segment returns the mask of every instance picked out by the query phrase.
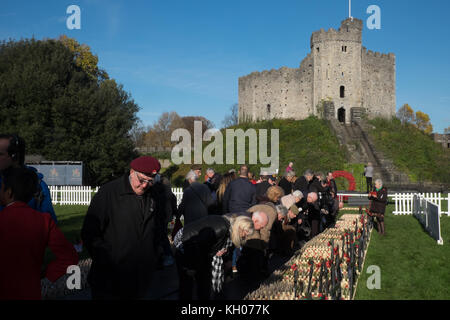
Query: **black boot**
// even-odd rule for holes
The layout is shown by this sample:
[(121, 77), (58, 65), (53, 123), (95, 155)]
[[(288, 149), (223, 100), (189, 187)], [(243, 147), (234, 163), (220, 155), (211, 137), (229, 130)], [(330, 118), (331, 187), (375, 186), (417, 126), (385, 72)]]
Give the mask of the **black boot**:
[(378, 220), (377, 222), (377, 231), (380, 235), (381, 231), (381, 224)]
[(382, 222), (380, 222), (381, 230), (381, 235), (385, 235), (385, 232), (384, 221)]

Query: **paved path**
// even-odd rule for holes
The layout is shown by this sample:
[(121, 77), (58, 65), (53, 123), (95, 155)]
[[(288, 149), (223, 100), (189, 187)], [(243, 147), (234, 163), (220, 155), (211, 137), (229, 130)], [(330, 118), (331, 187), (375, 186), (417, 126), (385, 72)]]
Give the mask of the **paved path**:
[[(178, 278), (176, 265), (174, 265), (157, 270), (154, 274), (153, 284), (148, 294), (144, 299), (153, 300), (178, 300)], [(223, 291), (223, 296), (221, 296), (221, 300), (242, 300), (248, 292), (250, 292), (258, 288), (260, 282), (249, 282), (242, 278), (239, 275), (233, 278), (229, 276), (226, 278)], [(269, 272), (271, 273), (278, 268), (290, 258), (288, 257), (282, 257), (275, 254), (269, 261)], [(85, 289), (75, 294), (61, 298), (63, 300), (91, 300), (91, 293), (90, 289)]]

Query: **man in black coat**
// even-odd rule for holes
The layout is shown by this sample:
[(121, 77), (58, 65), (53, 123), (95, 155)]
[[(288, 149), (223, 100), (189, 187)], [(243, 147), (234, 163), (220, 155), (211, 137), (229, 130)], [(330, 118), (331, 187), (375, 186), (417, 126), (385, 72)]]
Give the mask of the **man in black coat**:
[(293, 190), (299, 190), (303, 193), (304, 197), (305, 198), (306, 198), (308, 193), (309, 193), (309, 184), (312, 179), (313, 179), (314, 175), (312, 171), (308, 169), (309, 170), (306, 170), (303, 176), (298, 178), (296, 181), (295, 181)]
[[(202, 166), (198, 164), (194, 164), (191, 166), (191, 170), (195, 172), (195, 173), (198, 177), (198, 178), (201, 182), (201, 176)], [(183, 192), (188, 186), (189, 188), (190, 183), (186, 178), (183, 182), (182, 189), (183, 187)]]
[(293, 189), (293, 185), (292, 181), (296, 174), (295, 173), (292, 169), (291, 171), (286, 172), (283, 177), (280, 181), (278, 185), (284, 190), (285, 195), (288, 195), (292, 193)]
[(256, 198), (259, 199), (260, 199), (265, 196), (265, 195), (267, 191), (272, 185), (269, 181), (269, 175), (268, 173), (263, 171), (260, 176), (262, 181), (261, 182), (256, 184)]
[(333, 204), (330, 212), (332, 219), (332, 224), (334, 223), (335, 219), (338, 214), (339, 210), (339, 200), (337, 194), (338, 192), (337, 185), (333, 176), (332, 172), (328, 172), (327, 174), (328, 190), (331, 196)]
[(321, 210), (317, 192), (310, 192), (307, 197), (306, 206), (306, 212), (308, 219), (309, 224), (311, 228), (311, 233), (310, 237), (312, 238), (317, 235), (320, 231), (320, 228)]
[(167, 216), (170, 205), (170, 198), (162, 184), (154, 182), (160, 167), (158, 160), (148, 156), (137, 158), (131, 162), (130, 173), (125, 175), (102, 186), (93, 198), (86, 214), (81, 232), (82, 239), (92, 259), (92, 265), (87, 279), (91, 286), (93, 299), (137, 299), (145, 297), (149, 290), (152, 274), (157, 264), (157, 256), (156, 249), (159, 244), (161, 237), (158, 233), (162, 230), (161, 225)]
[(248, 167), (244, 164), (240, 169), (240, 174), (239, 178), (234, 180), (229, 183), (226, 189), (224, 194), (223, 205), (223, 213), (234, 213), (247, 211), (251, 207), (256, 204), (256, 189), (254, 185), (249, 181), (248, 176)]
[(311, 181), (309, 183), (309, 191), (311, 192), (322, 193), (326, 192), (326, 190), (327, 188), (323, 186), (322, 182), (325, 178), (323, 174), (324, 173), (318, 172), (320, 173), (315, 174)]
[(215, 202), (211, 195), (210, 190), (207, 185), (197, 182), (198, 178), (192, 169), (186, 176), (186, 180), (190, 181), (190, 185), (184, 190), (183, 197), (178, 209), (178, 216), (184, 215), (184, 225), (186, 225), (201, 218), (206, 216), (213, 211)]

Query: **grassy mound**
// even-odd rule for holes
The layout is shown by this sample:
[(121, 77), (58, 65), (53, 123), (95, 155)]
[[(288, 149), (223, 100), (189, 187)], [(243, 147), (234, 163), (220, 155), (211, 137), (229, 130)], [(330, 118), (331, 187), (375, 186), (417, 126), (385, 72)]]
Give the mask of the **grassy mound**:
[[(241, 129), (245, 131), (252, 128), (256, 130), (259, 137), (259, 129), (279, 129), (279, 171), (281, 175), (290, 161), (294, 162), (294, 169), (298, 175), (302, 175), (304, 171), (309, 168), (315, 171), (340, 170), (345, 170), (348, 166), (346, 165), (347, 159), (346, 149), (340, 147), (336, 137), (325, 121), (312, 116), (304, 120), (286, 120), (276, 119), (254, 123), (244, 123), (228, 129)], [(183, 164), (178, 166), (173, 166), (167, 169), (166, 173), (170, 176), (173, 186), (180, 186), (184, 178), (185, 174), (189, 171), (190, 165)], [(236, 160), (234, 165), (228, 164), (221, 164), (203, 165), (203, 175), (206, 167), (211, 167), (221, 173), (225, 172), (233, 168), (237, 170), (239, 165)], [(260, 172), (260, 168), (268, 166), (260, 163), (258, 155), (258, 164), (250, 164), (250, 170), (258, 176)], [(268, 131), (268, 154), (271, 155), (270, 144), (270, 131)], [(247, 138), (245, 150), (248, 151), (249, 147)], [(224, 161), (225, 157), (225, 134), (223, 134), (224, 138)], [(248, 154), (246, 154), (246, 160), (248, 163)], [(209, 142), (203, 145), (209, 145)]]
[(429, 181), (441, 183), (449, 183), (450, 179), (450, 151), (445, 149), (440, 145), (434, 142), (431, 136), (427, 135), (410, 124), (402, 124), (399, 119), (394, 118), (390, 120), (382, 119), (375, 119), (368, 122), (376, 127), (369, 132), (374, 141), (376, 148), (381, 151), (388, 157), (393, 160), (395, 166), (400, 170), (408, 174), (411, 182)]

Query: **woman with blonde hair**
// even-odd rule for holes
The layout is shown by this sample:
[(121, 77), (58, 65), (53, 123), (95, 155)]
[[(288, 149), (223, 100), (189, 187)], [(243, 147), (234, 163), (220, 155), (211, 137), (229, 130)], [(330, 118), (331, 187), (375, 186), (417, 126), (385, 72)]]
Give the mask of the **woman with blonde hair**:
[(285, 195), (284, 191), (281, 187), (277, 186), (273, 186), (267, 189), (266, 196), (269, 201), (275, 204), (279, 204), (280, 203), (280, 199)]
[(224, 254), (232, 252), (231, 248), (234, 246), (238, 248), (243, 246), (249, 236), (253, 234), (254, 230), (254, 225), (252, 219), (246, 216), (225, 216), (211, 215), (200, 219), (186, 226), (177, 233), (174, 240), (174, 244), (176, 248), (176, 256), (180, 287), (179, 291), (181, 300), (193, 300), (193, 295), (194, 281), (197, 286), (197, 299), (203, 300), (207, 300), (211, 299), (211, 293), (217, 294), (221, 292), (224, 278), (223, 258)]

